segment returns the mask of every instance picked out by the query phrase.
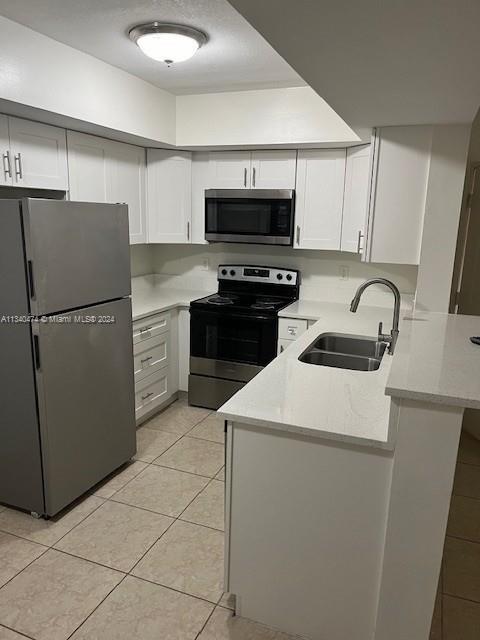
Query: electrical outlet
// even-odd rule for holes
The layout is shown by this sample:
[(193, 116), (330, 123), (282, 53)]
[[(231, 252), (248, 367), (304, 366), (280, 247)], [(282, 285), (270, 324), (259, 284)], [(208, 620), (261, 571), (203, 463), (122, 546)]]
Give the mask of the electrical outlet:
[(345, 265), (340, 265), (339, 270), (339, 272), (340, 280), (345, 281), (347, 281), (349, 278), (349, 267)]
[(201, 265), (201, 269), (205, 271), (208, 271), (210, 267), (209, 259), (207, 258), (203, 258), (202, 261)]

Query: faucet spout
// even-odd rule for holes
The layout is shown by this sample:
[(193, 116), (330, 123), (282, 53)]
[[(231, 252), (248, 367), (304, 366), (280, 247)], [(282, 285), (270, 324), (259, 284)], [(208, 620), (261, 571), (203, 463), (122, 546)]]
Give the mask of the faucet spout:
[(362, 295), (366, 288), (374, 284), (381, 284), (388, 287), (392, 292), (394, 296), (394, 304), (392, 328), (390, 334), (384, 334), (382, 330), (382, 323), (379, 324), (378, 340), (381, 341), (387, 342), (389, 346), (388, 349), (389, 354), (393, 355), (398, 337), (399, 333), (399, 322), (401, 299), (400, 292), (394, 283), (389, 280), (382, 278), (373, 278), (366, 281), (359, 286), (351, 302), (350, 307), (350, 312), (356, 312)]

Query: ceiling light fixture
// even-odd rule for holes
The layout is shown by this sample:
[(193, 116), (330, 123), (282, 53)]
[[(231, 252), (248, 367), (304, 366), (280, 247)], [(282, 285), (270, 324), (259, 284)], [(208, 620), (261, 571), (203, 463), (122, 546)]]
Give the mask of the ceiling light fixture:
[(206, 34), (194, 28), (182, 25), (156, 22), (139, 25), (129, 31), (129, 38), (136, 43), (145, 55), (157, 61), (165, 62), (169, 66), (173, 63), (184, 61), (192, 57), (199, 48), (208, 41)]

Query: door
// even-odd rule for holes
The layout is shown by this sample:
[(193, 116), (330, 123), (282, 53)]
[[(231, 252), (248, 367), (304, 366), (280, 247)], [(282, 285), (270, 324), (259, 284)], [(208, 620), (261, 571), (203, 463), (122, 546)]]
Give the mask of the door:
[(66, 131), (56, 127), (18, 118), (9, 118), (10, 145), (13, 158), (13, 164), (14, 184), (23, 187), (68, 191), (68, 176), (66, 146)]
[(145, 149), (121, 143), (111, 142), (109, 146), (107, 197), (107, 202), (124, 203), (128, 204), (129, 230), (130, 244), (146, 243), (146, 182)]
[(191, 239), (191, 153), (156, 149), (148, 149), (147, 154), (147, 201), (148, 239), (149, 243), (189, 243)]
[(57, 322), (37, 323), (34, 328), (37, 351), (36, 372), (45, 485), (46, 513), (52, 516), (132, 457), (136, 451), (135, 432), (132, 327), (130, 298), (125, 299), (77, 310), (60, 316)]
[(0, 503), (5, 503), (29, 511), (43, 512), (44, 508), (42, 474), (35, 390), (34, 367), (32, 356), (32, 340), (29, 322), (10, 322), (3, 320), (2, 316), (18, 316), (28, 318), (29, 312), (20, 210), (17, 200), (2, 200), (0, 204), (0, 385), (1, 392), (0, 411)]
[(84, 306), (129, 295), (131, 290), (127, 207), (123, 205), (101, 204), (61, 201), (25, 199), (23, 206), (26, 250), (30, 277), (31, 312), (35, 315), (48, 314)]
[(265, 366), (276, 356), (277, 346), (277, 319), (273, 317), (263, 317), (231, 313), (213, 312), (191, 309), (190, 355), (195, 357), (261, 366)]
[(214, 152), (210, 153), (210, 176), (211, 184), (208, 188), (223, 189), (234, 189), (251, 188), (251, 152), (237, 152)]
[(8, 116), (0, 114), (0, 151), (2, 158), (2, 164), (0, 176), (0, 185), (11, 185), (13, 181), (12, 178), (13, 174), (12, 169), (12, 160), (10, 150), (10, 146), (8, 122)]
[(267, 189), (294, 189), (296, 178), (296, 160), (297, 154), (296, 150), (284, 150), (280, 151), (256, 151), (252, 152), (252, 163), (251, 184), (252, 188)]
[(458, 313), (463, 314), (480, 316), (480, 294), (479, 285), (480, 263), (480, 167), (476, 167), (474, 170), (472, 195), (470, 197), (470, 207), (467, 233), (464, 251), (463, 266), (461, 269), (459, 291), (457, 297)]
[(336, 250), (340, 249), (346, 155), (345, 149), (324, 149), (322, 150), (299, 150), (297, 167), (296, 212), (296, 230), (294, 248)]
[(360, 254), (363, 253), (365, 232), (367, 217), (367, 210), (371, 172), (370, 151), (370, 145), (360, 146), (347, 149), (346, 154), (345, 191), (344, 197), (341, 242), (341, 250)]
[(68, 130), (67, 135), (70, 193), (70, 200), (85, 202), (108, 202), (107, 174), (108, 168), (108, 140)]

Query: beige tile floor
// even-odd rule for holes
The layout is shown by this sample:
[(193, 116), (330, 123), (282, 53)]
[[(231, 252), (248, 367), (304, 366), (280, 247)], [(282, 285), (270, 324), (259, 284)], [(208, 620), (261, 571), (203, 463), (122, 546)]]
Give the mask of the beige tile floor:
[(137, 432), (137, 453), (134, 461), (110, 477), (66, 512), (51, 520), (35, 520), (31, 516), (0, 506), (0, 640), (68, 640), (229, 640), (288, 640), (288, 636), (254, 623), (232, 617), (233, 597), (223, 593), (223, 515), (224, 479), (223, 423), (214, 412), (190, 407), (183, 398), (147, 422)]

